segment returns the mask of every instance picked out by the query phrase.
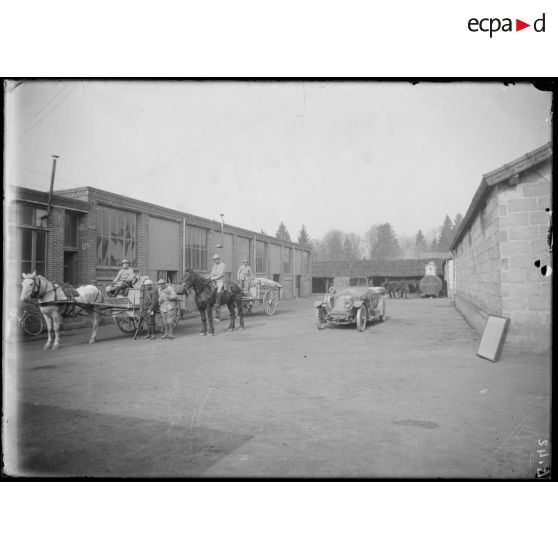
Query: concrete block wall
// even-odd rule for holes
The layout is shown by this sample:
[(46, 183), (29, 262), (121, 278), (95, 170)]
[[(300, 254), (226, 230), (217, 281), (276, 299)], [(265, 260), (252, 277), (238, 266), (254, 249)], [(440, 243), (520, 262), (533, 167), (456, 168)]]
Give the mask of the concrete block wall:
[(481, 213), (476, 216), (469, 231), (457, 247), (454, 263), (455, 275), (455, 306), (478, 332), (483, 330), (488, 315), (501, 315), (502, 311), (500, 292), (500, 244), (498, 204), (497, 192), (491, 191), (486, 199), (484, 215), (484, 227), (482, 222)]
[(508, 341), (516, 346), (528, 348), (540, 351), (550, 347), (551, 309), (552, 305), (551, 296), (552, 277), (543, 277), (539, 269), (534, 266), (534, 261), (540, 259), (543, 264), (549, 261), (547, 238), (549, 220), (545, 208), (550, 207), (551, 184), (549, 179), (538, 174), (533, 182), (524, 182), (512, 187), (499, 187), (499, 196), (502, 263), (501, 278), (502, 315), (511, 319), (508, 334)]

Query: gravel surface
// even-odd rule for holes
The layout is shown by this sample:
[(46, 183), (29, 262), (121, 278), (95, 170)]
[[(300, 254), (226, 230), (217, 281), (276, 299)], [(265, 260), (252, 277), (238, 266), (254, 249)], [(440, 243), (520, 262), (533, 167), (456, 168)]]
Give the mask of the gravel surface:
[[(44, 338), (9, 341), (4, 380), (6, 473), (26, 476), (89, 477), (370, 478), (534, 478), (538, 468), (549, 465), (549, 458), (537, 450), (548, 448), (550, 422), (550, 355), (518, 353), (505, 346), (498, 364), (475, 356), (480, 339), (445, 299), (388, 299), (388, 321), (371, 323), (363, 334), (353, 326), (330, 327), (318, 332), (314, 322), (313, 298), (280, 302), (276, 314), (268, 318), (260, 308), (246, 319), (246, 329), (227, 333), (228, 320), (216, 324), (216, 336), (199, 337), (200, 319), (192, 315), (177, 326), (175, 340), (132, 340), (111, 325), (100, 327), (97, 344), (88, 345), (89, 329), (63, 331), (59, 351), (43, 350)], [(17, 364), (13, 354), (19, 348)]]

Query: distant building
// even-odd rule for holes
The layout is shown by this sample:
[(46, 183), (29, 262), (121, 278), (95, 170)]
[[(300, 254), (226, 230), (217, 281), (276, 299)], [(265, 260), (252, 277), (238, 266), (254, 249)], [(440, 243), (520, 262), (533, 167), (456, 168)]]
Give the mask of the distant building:
[(552, 278), (543, 276), (534, 263), (538, 259), (545, 261), (549, 256), (547, 241), (549, 219), (545, 209), (551, 207), (552, 147), (549, 143), (483, 176), (469, 208), (450, 245), (454, 257), (453, 270), (455, 307), (478, 332), (482, 332), (489, 315), (508, 317), (511, 322), (506, 342), (514, 346), (537, 351), (549, 348), (551, 331), (551, 298)]
[(221, 223), (216, 221), (90, 187), (56, 191), (52, 198), (52, 207), (48, 219), (41, 219), (47, 212), (49, 193), (16, 186), (13, 190), (13, 207), (8, 211), (10, 236), (15, 241), (9, 245), (7, 257), (10, 272), (5, 274), (9, 280), (18, 281), (22, 272), (30, 272), (34, 270), (52, 280), (69, 282), (75, 285), (89, 283), (106, 284), (114, 278), (124, 258), (128, 259), (135, 270), (143, 275), (148, 275), (155, 281), (162, 277), (173, 283), (179, 282), (185, 269), (189, 268), (206, 274), (211, 267), (213, 254), (217, 252), (225, 263), (229, 278), (236, 281), (236, 272), (243, 258), (247, 258), (255, 274), (282, 283), (282, 298), (306, 297), (311, 293), (311, 263), (310, 250), (300, 245), (234, 226), (225, 223), (221, 236)]
[(312, 263), (312, 293), (325, 293), (331, 285), (337, 289), (351, 286), (372, 284), (377, 287), (387, 280), (399, 281), (404, 280), (418, 285), (418, 281), (424, 277), (426, 266), (432, 263), (445, 288), (444, 274), (446, 263), (445, 259), (424, 258), (420, 259), (368, 260), (361, 260), (352, 262), (344, 261), (317, 261)]

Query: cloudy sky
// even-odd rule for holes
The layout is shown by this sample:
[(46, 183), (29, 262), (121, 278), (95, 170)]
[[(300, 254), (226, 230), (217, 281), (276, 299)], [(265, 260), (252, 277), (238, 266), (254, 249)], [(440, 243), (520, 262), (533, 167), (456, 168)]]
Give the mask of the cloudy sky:
[(468, 83), (340, 82), (32, 81), (17, 85), (11, 82), (6, 99), (6, 167), (9, 184), (49, 190), (51, 154), (58, 154), (55, 189), (91, 186), (217, 220), (221, 212), (230, 224), (274, 235), (281, 220), (294, 238), (304, 223), (311, 237), (319, 238), (331, 227), (362, 234), (373, 224), (390, 222), (398, 233), (410, 235), (440, 226), (446, 214), (465, 213), (484, 174), (551, 140), (551, 94), (539, 91), (530, 84)]

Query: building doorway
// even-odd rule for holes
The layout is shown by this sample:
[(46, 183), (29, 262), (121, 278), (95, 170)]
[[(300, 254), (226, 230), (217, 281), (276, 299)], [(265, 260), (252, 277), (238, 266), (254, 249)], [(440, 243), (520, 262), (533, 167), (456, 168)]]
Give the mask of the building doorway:
[(64, 270), (63, 279), (64, 282), (76, 286), (77, 284), (77, 264), (78, 260), (77, 256), (77, 252), (73, 251), (64, 251), (64, 262), (63, 266)]

